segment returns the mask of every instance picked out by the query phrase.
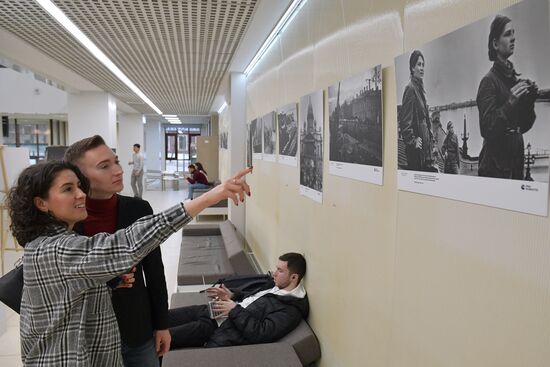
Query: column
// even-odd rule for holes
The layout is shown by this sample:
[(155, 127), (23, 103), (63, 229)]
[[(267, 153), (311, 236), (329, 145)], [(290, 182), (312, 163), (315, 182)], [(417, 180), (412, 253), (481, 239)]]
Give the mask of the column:
[(67, 144), (69, 145), (83, 138), (98, 134), (102, 136), (108, 145), (113, 148), (117, 148), (116, 119), (116, 99), (111, 95), (104, 92), (83, 92), (76, 94), (69, 94), (68, 99), (68, 135)]
[[(146, 162), (148, 157), (146, 148), (144, 142), (144, 133), (143, 114), (133, 114), (119, 113), (118, 118), (118, 144), (117, 154), (124, 170), (123, 183), (124, 181), (124, 187), (122, 194), (130, 196), (134, 196), (131, 187), (131, 178), (132, 166), (127, 163), (132, 160), (133, 149), (133, 145), (137, 143), (141, 145), (141, 151), (144, 155)], [(145, 189), (145, 176), (144, 174), (144, 191)], [(145, 168), (147, 165), (145, 162)]]
[[(230, 105), (231, 123), (229, 127), (230, 166), (229, 173), (233, 174), (245, 168), (246, 162), (246, 82), (246, 76), (242, 73), (231, 73), (230, 78), (230, 93), (231, 101)], [(245, 234), (245, 209), (244, 205), (235, 206), (229, 199), (229, 218), (239, 232), (244, 236)]]

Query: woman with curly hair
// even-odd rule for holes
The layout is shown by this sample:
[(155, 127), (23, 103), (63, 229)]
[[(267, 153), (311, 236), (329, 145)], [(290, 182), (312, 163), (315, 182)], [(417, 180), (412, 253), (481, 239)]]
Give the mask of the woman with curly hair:
[(100, 233), (92, 237), (81, 236), (72, 231), (75, 224), (87, 217), (85, 202), (88, 183), (77, 167), (65, 162), (51, 162), (28, 167), (20, 174), (16, 186), (10, 190), (7, 200), (11, 223), (10, 228), (18, 242), (24, 247), (23, 269), (24, 283), (21, 307), (20, 329), (22, 348), (22, 359), (25, 366), (122, 366), (119, 331), (106, 282), (116, 276), (125, 273), (172, 234), (181, 228), (205, 208), (229, 197), (237, 204), (238, 200), (244, 201), (244, 193), (250, 194), (249, 187), (243, 178), (251, 169), (244, 170), (229, 180), (195, 200), (178, 204), (160, 213), (144, 217), (129, 227), (111, 234)]

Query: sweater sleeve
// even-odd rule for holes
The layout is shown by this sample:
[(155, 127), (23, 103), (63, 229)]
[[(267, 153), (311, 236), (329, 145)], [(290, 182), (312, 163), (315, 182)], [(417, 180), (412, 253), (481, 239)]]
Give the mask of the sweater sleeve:
[(114, 276), (126, 272), (162, 243), (172, 234), (193, 219), (185, 211), (183, 205), (179, 204), (169, 209), (154, 215), (146, 216), (125, 229), (120, 230), (110, 235), (106, 233), (100, 233), (90, 237), (80, 236), (75, 234), (62, 237), (57, 244), (57, 253), (60, 270), (68, 280), (84, 280), (87, 287), (107, 282)]

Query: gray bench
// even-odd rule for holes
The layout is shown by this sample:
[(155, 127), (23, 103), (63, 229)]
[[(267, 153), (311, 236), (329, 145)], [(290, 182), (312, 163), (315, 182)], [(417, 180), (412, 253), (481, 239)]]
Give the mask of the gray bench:
[[(220, 215), (227, 219), (228, 213), (228, 201), (229, 200), (225, 199), (205, 209), (198, 215), (197, 214), (196, 220), (198, 221), (200, 217), (207, 215)], [(193, 194), (193, 199), (194, 199), (205, 193), (209, 191), (213, 188), (222, 183), (218, 180), (210, 183), (211, 187), (204, 189), (194, 189)]]
[[(297, 328), (277, 342), (272, 343), (216, 348), (189, 348), (170, 351), (163, 359), (163, 367), (217, 367), (221, 366), (228, 367), (254, 366), (271, 367), (296, 367), (309, 366), (320, 359), (321, 355), (319, 342), (306, 321), (302, 321)], [(177, 293), (171, 297), (171, 308), (174, 308), (204, 303), (206, 299), (205, 293)]]
[(256, 273), (256, 270), (249, 260), (244, 248), (244, 239), (229, 220), (221, 223), (211, 224), (198, 224), (185, 226), (183, 230), (183, 236), (178, 269), (178, 286), (211, 284), (221, 278), (231, 275)]

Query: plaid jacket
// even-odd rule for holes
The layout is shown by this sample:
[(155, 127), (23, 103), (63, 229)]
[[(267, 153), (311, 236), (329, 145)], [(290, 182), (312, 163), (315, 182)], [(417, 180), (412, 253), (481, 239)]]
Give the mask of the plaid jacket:
[(115, 276), (127, 272), (144, 257), (192, 219), (185, 211), (183, 205), (179, 204), (163, 212), (144, 217), (131, 226), (112, 234), (100, 233), (92, 237), (80, 236), (61, 227), (56, 228), (47, 236), (42, 236), (26, 244), (24, 255), (24, 284), (21, 308), (20, 328), (23, 362), (25, 366), (94, 366), (101, 367), (122, 366), (119, 331), (106, 282)]

